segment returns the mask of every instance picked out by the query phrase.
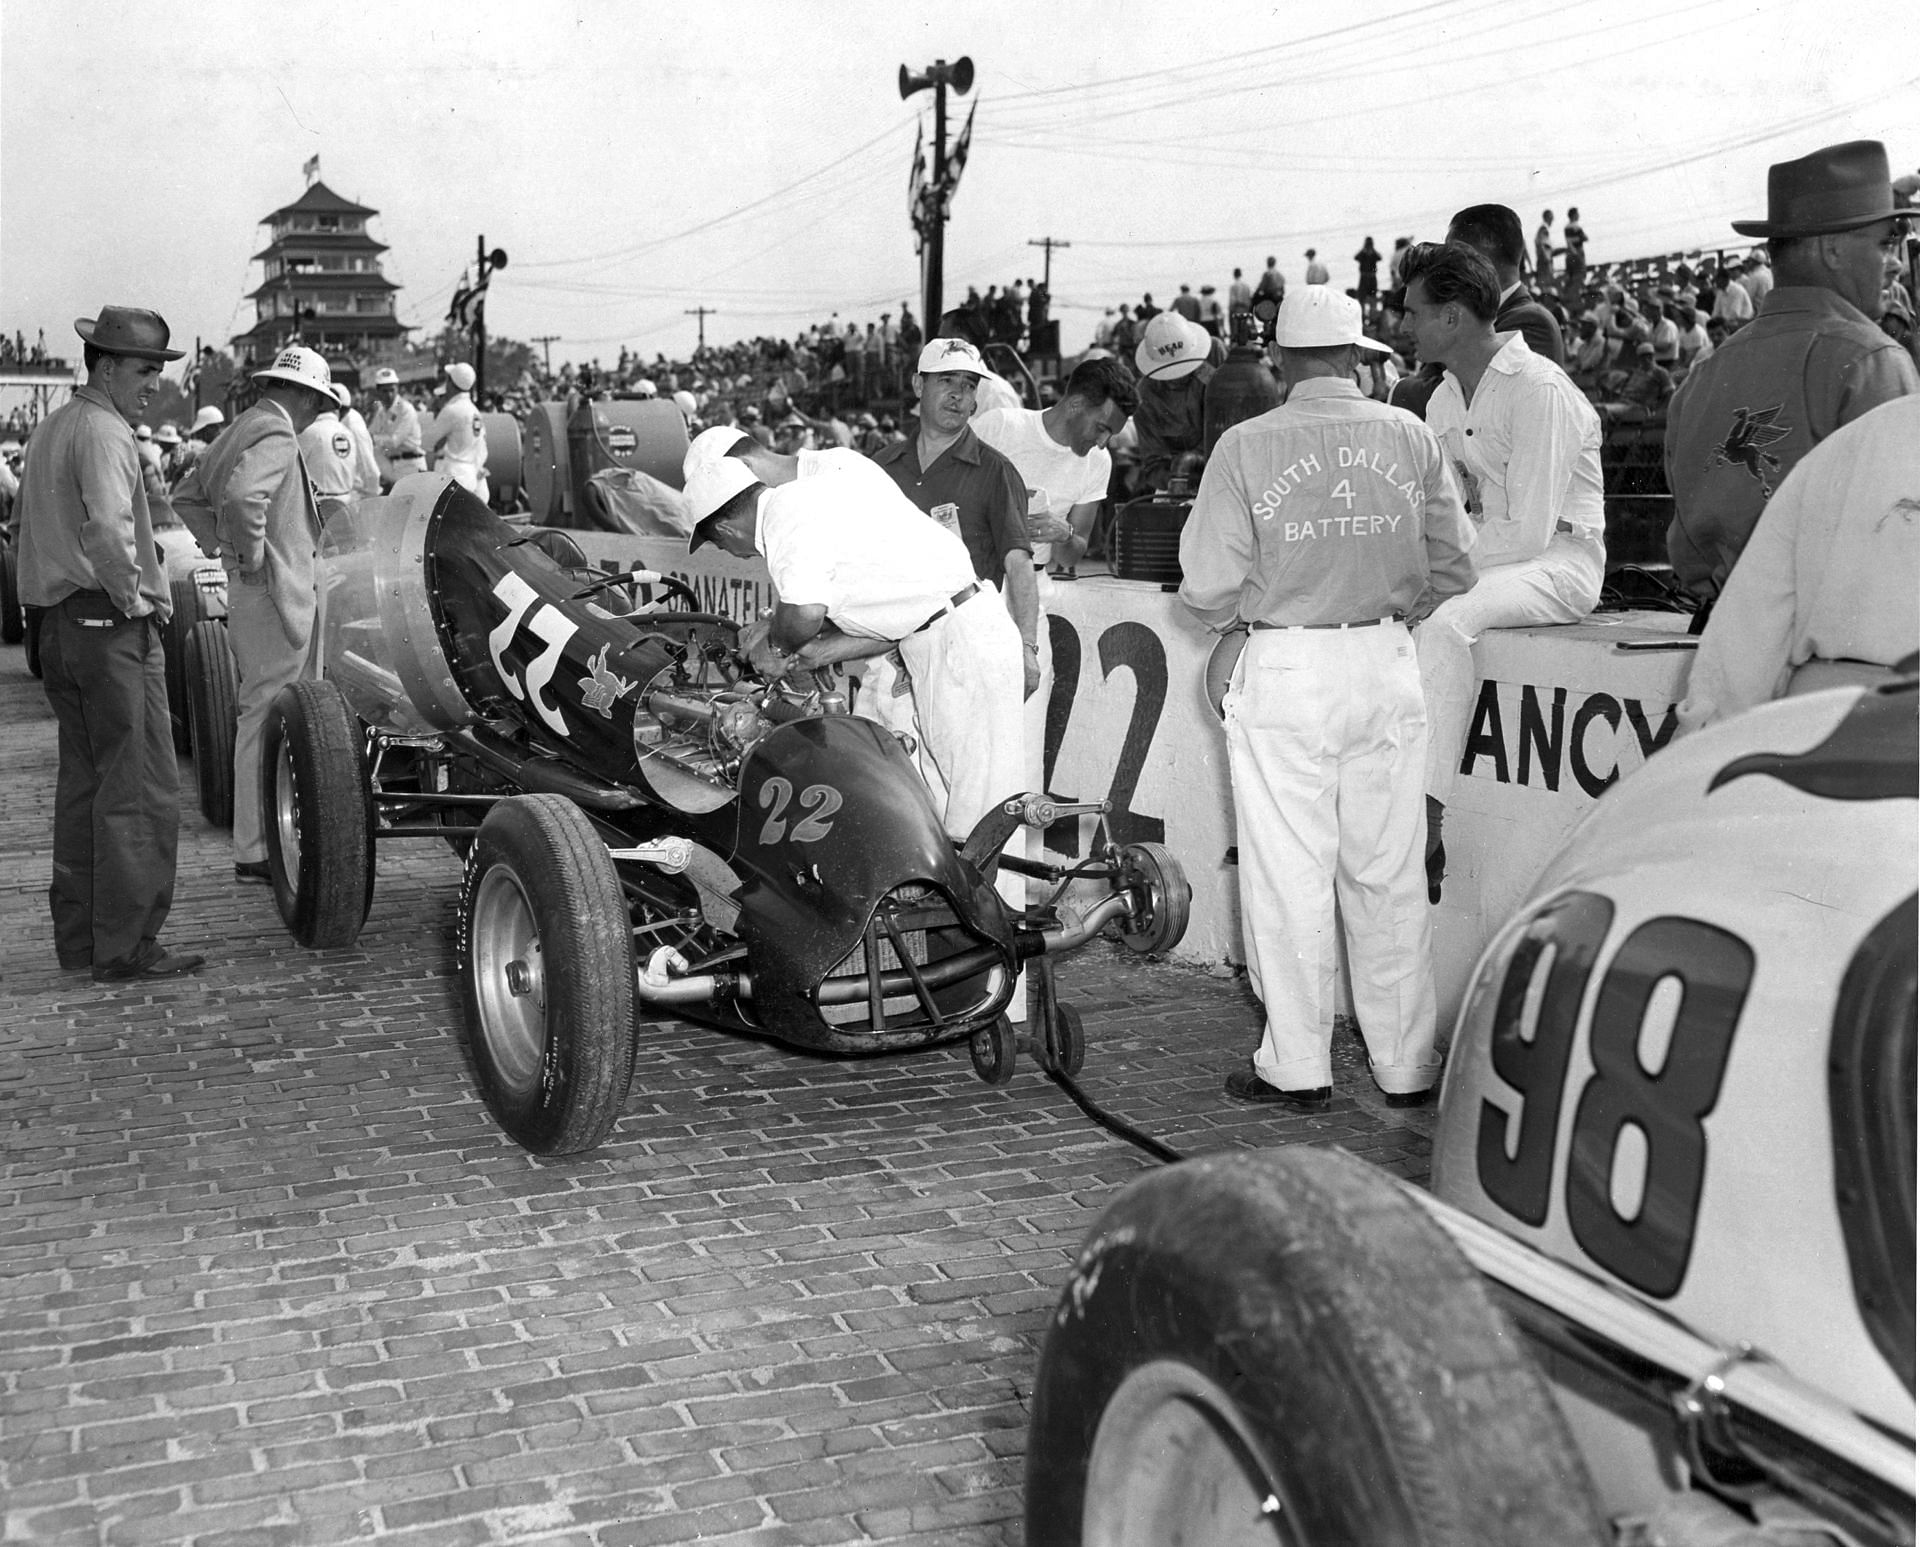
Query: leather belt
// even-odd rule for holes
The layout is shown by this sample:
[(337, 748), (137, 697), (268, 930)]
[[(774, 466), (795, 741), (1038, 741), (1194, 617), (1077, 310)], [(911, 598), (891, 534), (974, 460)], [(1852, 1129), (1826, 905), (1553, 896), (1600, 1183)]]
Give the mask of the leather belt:
[(911, 633), (916, 634), (924, 631), (971, 599), (981, 588), (976, 580), (957, 592)]
[(1404, 615), (1396, 613), (1388, 616), (1369, 618), (1352, 622), (1285, 624), (1256, 620), (1249, 625), (1254, 630), (1335, 630), (1364, 628), (1391, 622), (1404, 622)]
[(409, 460), (424, 460), (424, 453), (419, 451), (401, 452), (388, 454), (388, 461)]

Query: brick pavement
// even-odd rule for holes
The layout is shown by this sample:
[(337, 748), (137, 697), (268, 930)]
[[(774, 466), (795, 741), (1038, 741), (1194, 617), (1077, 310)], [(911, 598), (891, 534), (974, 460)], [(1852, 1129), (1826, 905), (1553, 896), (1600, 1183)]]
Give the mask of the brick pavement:
[[(626, 1116), (603, 1151), (560, 1163), (529, 1158), (493, 1127), (467, 1075), (453, 965), (457, 863), (432, 842), (386, 845), (370, 922), (355, 950), (313, 955), (291, 945), (263, 889), (233, 886), (225, 839), (188, 812), (169, 943), (211, 956), (201, 977), (163, 986), (102, 986), (55, 970), (45, 906), (55, 742), (45, 699), (15, 647), (0, 649), (0, 1095), (7, 1142), (0, 1182), (0, 1497), (7, 1542), (142, 1544), (649, 1544), (1018, 1543), (1026, 1409), (1044, 1324), (1078, 1244), (1105, 1201), (1153, 1162), (1093, 1127), (1029, 1065), (1002, 1091), (980, 1085), (961, 1050), (848, 1064), (665, 1021), (645, 1028)], [(1317, 1119), (1231, 1106), (1218, 1081), (1253, 1042), (1251, 1001), (1239, 979), (1132, 959), (1098, 944), (1063, 968), (1063, 989), (1087, 1018), (1087, 1092), (1184, 1152), (1288, 1142), (1346, 1145), (1404, 1177), (1425, 1179), (1432, 1114), (1385, 1109), (1351, 1040), (1337, 1049), (1339, 1098)]]

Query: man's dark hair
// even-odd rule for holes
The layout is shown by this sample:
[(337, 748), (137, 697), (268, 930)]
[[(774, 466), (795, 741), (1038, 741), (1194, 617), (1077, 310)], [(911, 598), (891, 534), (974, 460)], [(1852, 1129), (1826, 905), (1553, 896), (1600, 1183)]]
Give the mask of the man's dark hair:
[(1422, 281), (1431, 300), (1438, 305), (1461, 304), (1482, 321), (1492, 322), (1498, 313), (1501, 289), (1493, 264), (1476, 249), (1457, 243), (1419, 243), (1410, 248), (1403, 272), (1408, 291), (1416, 280)]
[(1483, 204), (1465, 208), (1453, 215), (1448, 232), (1448, 240), (1461, 242), (1483, 253), (1500, 266), (1518, 267), (1524, 259), (1525, 248), (1522, 224), (1516, 212), (1507, 206), (1495, 204)]
[(102, 361), (113, 358), (111, 353), (90, 342), (83, 342), (83, 368), (90, 374)]
[(1137, 404), (1137, 393), (1131, 376), (1116, 358), (1097, 358), (1083, 361), (1069, 376), (1062, 397), (1077, 396), (1093, 408), (1110, 401), (1130, 415)]

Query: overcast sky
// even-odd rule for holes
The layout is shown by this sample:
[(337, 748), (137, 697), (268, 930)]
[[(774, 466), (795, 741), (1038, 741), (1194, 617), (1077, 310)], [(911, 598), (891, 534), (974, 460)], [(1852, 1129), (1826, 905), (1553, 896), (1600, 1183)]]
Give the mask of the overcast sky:
[(1039, 237), (1059, 238), (1052, 285), (1068, 349), (1084, 345), (1103, 307), (1257, 271), (1270, 251), (1297, 281), (1310, 245), (1331, 256), (1335, 283), (1351, 285), (1360, 238), (1438, 237), (1452, 208), (1489, 199), (1514, 205), (1531, 231), (1543, 207), (1580, 206), (1592, 262), (1733, 240), (1727, 221), (1764, 215), (1766, 166), (1845, 138), (1886, 140), (1897, 172), (1920, 167), (1920, 87), (1913, 0), (1384, 0), (1358, 8), (1310, 0), (1058, 0), (929, 6), (903, 0), (415, 0), (407, 6), (361, 0), (0, 0), (0, 326), (74, 350), (72, 320), (110, 302), (155, 306), (180, 338), (222, 342), (251, 324), (262, 216), (299, 196), (310, 155), (333, 190), (374, 207), (402, 320), (436, 328), (479, 234), (511, 258), (492, 286), (490, 328), (521, 339), (557, 334), (552, 360), (690, 351), (702, 304), (710, 340), (793, 331), (828, 314), (865, 322), (920, 296), (905, 194), (917, 123), (932, 120), (931, 92), (900, 100), (897, 70), (970, 55), (976, 85), (953, 103), (953, 130), (977, 102), (972, 152), (948, 228), (947, 297), (1042, 271)]

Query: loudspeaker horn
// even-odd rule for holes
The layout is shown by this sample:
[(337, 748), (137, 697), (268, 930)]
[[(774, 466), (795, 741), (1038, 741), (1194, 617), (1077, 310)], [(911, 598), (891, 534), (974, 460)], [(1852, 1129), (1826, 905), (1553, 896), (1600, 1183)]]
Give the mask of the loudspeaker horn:
[(925, 75), (918, 75), (910, 72), (907, 66), (902, 64), (899, 70), (898, 80), (900, 97), (905, 100), (915, 92), (932, 84), (930, 77)]
[(956, 94), (964, 95), (969, 91), (974, 80), (974, 66), (970, 56), (963, 56), (954, 62), (950, 72), (950, 79)]

